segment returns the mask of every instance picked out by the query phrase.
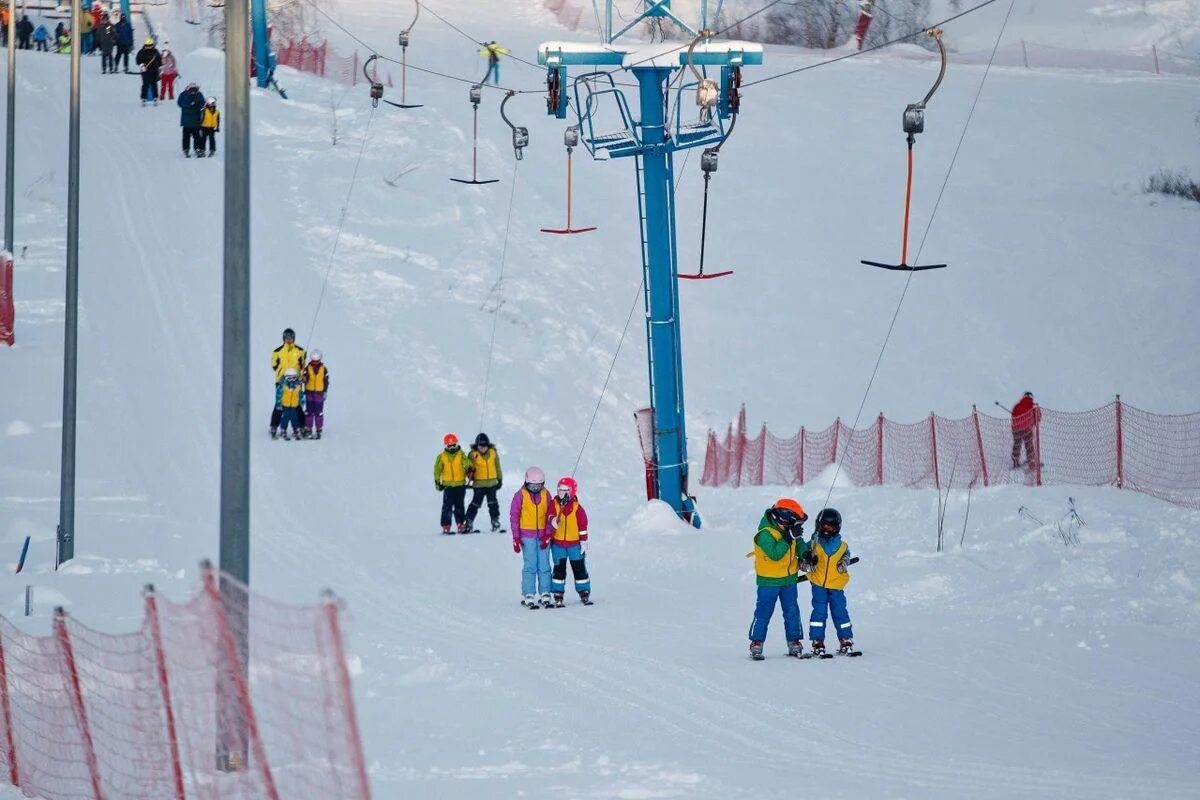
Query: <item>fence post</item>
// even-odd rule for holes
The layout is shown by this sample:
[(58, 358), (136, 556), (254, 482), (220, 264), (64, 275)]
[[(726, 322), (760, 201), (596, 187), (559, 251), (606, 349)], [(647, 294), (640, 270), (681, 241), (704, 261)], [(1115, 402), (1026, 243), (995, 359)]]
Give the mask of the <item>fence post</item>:
[(936, 421), (935, 415), (931, 412), (929, 418), (929, 422), (932, 448), (931, 446), (933, 472), (935, 483), (935, 488), (940, 490), (940, 477), (938, 461), (937, 444)]
[(838, 459), (838, 450), (841, 426), (840, 417), (837, 417), (835, 421), (831, 463), (837, 463)]
[(1036, 486), (1042, 486), (1042, 455), (1040, 447), (1040, 435), (1041, 411), (1040, 406), (1034, 405), (1035, 435), (1035, 440), (1034, 444), (1036, 471)]
[(800, 430), (800, 453), (798, 479), (799, 485), (803, 485), (805, 480), (805, 458), (806, 436), (805, 426), (802, 426)]
[(989, 487), (989, 479), (984, 449), (982, 440), (981, 429), (978, 409), (973, 403), (973, 417), (978, 451), (983, 481), (984, 488)]
[(1028, 56), (1026, 44), (1025, 40), (1022, 40), (1021, 43), (1023, 54), (1023, 63), (1025, 68), (1028, 69), (1029, 67)]
[(761, 486), (765, 484), (765, 466), (767, 433), (767, 427), (764, 421), (760, 433), (759, 462), (759, 468), (757, 476), (757, 482), (755, 485)]
[(1152, 49), (1154, 60), (1155, 74), (1161, 74), (1160, 71), (1159, 59), (1156, 45), (1152, 45)]
[(340, 700), (344, 711), (348, 739), (347, 744), (351, 751), (359, 800), (370, 800), (371, 795), (355, 707), (353, 699), (338, 615), (338, 601), (331, 591), (327, 590), (323, 593), (326, 616), (332, 645), (339, 688), (341, 692)]
[(66, 613), (60, 605), (54, 611), (53, 629), (62, 653), (67, 671), (72, 705), (80, 731), (84, 752), (84, 758), (90, 775), (93, 800), (103, 800), (98, 761), (90, 731), (75, 657), (66, 625)]
[(883, 439), (884, 417), (881, 411), (877, 419), (877, 485), (883, 485), (884, 481), (884, 437)]
[(736, 453), (736, 469), (733, 486), (738, 489), (742, 484), (742, 475), (746, 445), (746, 430), (745, 432), (746, 418), (745, 408), (744, 404), (739, 412), (737, 437), (735, 441)]
[(1117, 488), (1123, 488), (1124, 479), (1123, 468), (1123, 406), (1118, 393), (1115, 403), (1116, 447), (1116, 460)]
[(15, 787), (20, 787), (20, 779), (14, 733), (13, 728), (4, 649), (2, 636), (0, 636), (0, 712), (3, 724), (9, 764), (9, 781)]
[(186, 800), (181, 762), (168, 673), (155, 592), (154, 584), (147, 584), (144, 589), (145, 610), (155, 654), (156, 671), (163, 702), (167, 726), (167, 737), (170, 750), (172, 770), (176, 800)]

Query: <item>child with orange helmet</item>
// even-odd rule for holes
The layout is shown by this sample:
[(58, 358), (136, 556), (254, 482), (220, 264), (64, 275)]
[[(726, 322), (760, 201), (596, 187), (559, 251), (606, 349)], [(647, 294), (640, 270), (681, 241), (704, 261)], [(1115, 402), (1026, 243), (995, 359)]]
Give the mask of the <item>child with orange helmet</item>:
[(783, 616), (789, 656), (804, 657), (802, 650), (803, 630), (798, 602), (798, 576), (801, 562), (807, 555), (807, 546), (803, 539), (803, 524), (808, 518), (799, 502), (791, 498), (781, 498), (764, 512), (754, 539), (754, 550), (746, 556), (754, 556), (757, 588), (757, 599), (755, 612), (749, 632), (751, 658), (763, 661), (763, 645), (776, 602), (780, 605)]
[(572, 570), (575, 587), (583, 604), (591, 605), (590, 593), (591, 589), (590, 579), (585, 562), (588, 537), (588, 517), (578, 498), (578, 484), (572, 477), (566, 476), (559, 479), (555, 496), (551, 504), (549, 525), (551, 530), (551, 558), (553, 565), (551, 585), (555, 607), (563, 607), (566, 582), (566, 569), (568, 560)]
[(461, 449), (457, 436), (451, 432), (443, 437), (444, 449), (437, 455), (433, 468), (433, 475), (436, 490), (442, 493), (442, 505), (440, 521), (443, 534), (451, 534), (450, 522), (452, 514), (458, 533), (467, 533), (464, 503), (468, 481), (469, 467), (467, 456)]

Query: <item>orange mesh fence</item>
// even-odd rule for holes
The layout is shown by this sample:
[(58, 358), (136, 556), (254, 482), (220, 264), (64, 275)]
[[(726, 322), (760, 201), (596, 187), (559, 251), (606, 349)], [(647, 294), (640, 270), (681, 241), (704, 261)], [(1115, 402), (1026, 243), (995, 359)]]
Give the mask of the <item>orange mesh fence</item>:
[(255, 799), (370, 800), (339, 624), (340, 605), (332, 597), (318, 605), (292, 606), (267, 600), (225, 576), (219, 580), (210, 568), (201, 593), (185, 603), (172, 603), (147, 590), (144, 622), (134, 634), (112, 635), (93, 630), (58, 611), (51, 636), (27, 635), (0, 616), (0, 766), (5, 781), (45, 800), (191, 800), (250, 800)]
[(754, 437), (747, 434), (745, 408), (721, 438), (711, 430), (708, 435), (702, 486), (801, 485), (841, 461), (841, 475), (859, 486), (891, 484), (916, 488), (983, 487), (1001, 484), (1115, 486), (1148, 494), (1187, 507), (1200, 508), (1200, 414), (1159, 415), (1129, 406), (1119, 399), (1101, 408), (1077, 412), (1039, 408), (1028, 441), (1015, 456), (1017, 441), (1010, 418), (989, 416), (974, 409), (968, 418), (950, 419), (934, 416), (915, 423), (896, 423), (880, 415), (869, 427), (854, 430), (838, 421), (823, 430), (802, 429), (792, 437), (780, 438), (763, 427)]
[[(362, 73), (364, 61), (357, 51), (347, 55), (340, 54), (330, 48), (326, 40), (317, 46), (306, 39), (299, 42), (289, 41), (277, 47), (275, 51), (277, 65), (290, 67), (299, 71), (317, 75), (349, 85), (356, 85), (365, 80)], [(379, 77), (377, 62), (371, 66), (372, 79), (389, 87), (394, 85), (389, 71), (384, 78)]]

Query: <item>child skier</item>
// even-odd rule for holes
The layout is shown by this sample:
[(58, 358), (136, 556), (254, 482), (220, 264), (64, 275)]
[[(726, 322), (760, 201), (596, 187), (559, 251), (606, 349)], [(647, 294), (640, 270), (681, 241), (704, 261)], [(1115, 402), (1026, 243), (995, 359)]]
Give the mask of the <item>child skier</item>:
[(748, 555), (754, 556), (757, 588), (757, 602), (749, 633), (751, 658), (763, 661), (763, 646), (776, 602), (780, 605), (783, 616), (789, 656), (803, 657), (802, 648), (803, 630), (797, 597), (798, 570), (807, 548), (803, 538), (803, 524), (808, 518), (799, 502), (791, 498), (782, 498), (764, 512), (754, 539), (754, 550)]
[(541, 608), (552, 607), (549, 554), (548, 550), (550, 539), (549, 519), (550, 499), (544, 488), (545, 476), (543, 471), (535, 466), (526, 470), (524, 484), (514, 495), (510, 505), (510, 525), (514, 552), (523, 555), (522, 584), (522, 605), (530, 609), (539, 608), (539, 591)]
[(555, 499), (551, 503), (549, 525), (551, 532), (551, 559), (554, 564), (551, 581), (555, 607), (563, 607), (566, 582), (566, 568), (569, 559), (574, 579), (575, 587), (583, 604), (590, 605), (590, 580), (585, 561), (588, 536), (588, 516), (578, 500), (578, 483), (568, 475), (558, 481)]
[(472, 498), (466, 510), (466, 521), (468, 530), (474, 532), (474, 520), (486, 498), (491, 521), (491, 531), (497, 533), (500, 529), (500, 512), (497, 494), (502, 486), (502, 472), (497, 450), (486, 434), (481, 432), (476, 436), (469, 459), (472, 482)]
[(494, 84), (499, 84), (499, 72), (500, 56), (509, 54), (509, 50), (501, 46), (496, 41), (489, 41), (479, 50), (479, 54), (487, 57), (488, 61), (487, 68), (484, 79), (482, 83), (487, 83), (490, 79)]
[(825, 657), (825, 629), (827, 614), (831, 612), (839, 641), (839, 655), (861, 655), (853, 647), (853, 635), (844, 590), (850, 579), (847, 566), (852, 555), (840, 535), (842, 520), (840, 513), (832, 508), (826, 508), (819, 513), (815, 523), (816, 527), (804, 565), (812, 589), (812, 609), (809, 632), (813, 655)]
[(216, 153), (215, 135), (220, 129), (220, 114), (217, 108), (217, 102), (215, 97), (209, 97), (201, 114), (200, 130), (201, 134), (200, 143), (197, 149), (197, 157), (206, 157), (205, 149), (207, 149), (207, 157), (213, 157)]
[(164, 44), (161, 53), (162, 63), (160, 77), (159, 98), (164, 100), (168, 99), (175, 100), (174, 83), (178, 73), (176, 59), (168, 45)]
[(443, 496), (440, 521), (443, 534), (450, 534), (451, 514), (456, 524), (458, 533), (468, 532), (465, 522), (464, 503), (469, 466), (467, 457), (461, 450), (457, 436), (451, 432), (443, 437), (444, 449), (436, 457), (433, 469), (435, 487)]
[(313, 349), (310, 354), (309, 361), (304, 370), (305, 405), (306, 413), (303, 434), (306, 438), (320, 439), (323, 431), (323, 405), (329, 386), (328, 370), (323, 363), (321, 351)]
[(300, 378), (299, 372), (295, 367), (291, 367), (286, 370), (278, 395), (278, 406), (281, 412), (280, 423), (283, 439), (288, 440), (292, 438), (288, 431), (289, 422), (296, 441), (300, 439), (303, 420), (304, 387)]
[(48, 52), (47, 42), (49, 38), (49, 33), (44, 24), (39, 24), (33, 34), (33, 40), (35, 44), (35, 50), (42, 52)]

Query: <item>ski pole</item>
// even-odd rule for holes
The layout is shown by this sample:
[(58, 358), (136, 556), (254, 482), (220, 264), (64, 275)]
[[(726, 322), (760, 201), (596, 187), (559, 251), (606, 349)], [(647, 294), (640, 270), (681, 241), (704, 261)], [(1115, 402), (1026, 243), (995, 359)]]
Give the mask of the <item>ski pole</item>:
[(1010, 414), (1012, 413), (1012, 409), (1003, 405), (999, 401), (994, 401), (994, 404), (998, 407)]

